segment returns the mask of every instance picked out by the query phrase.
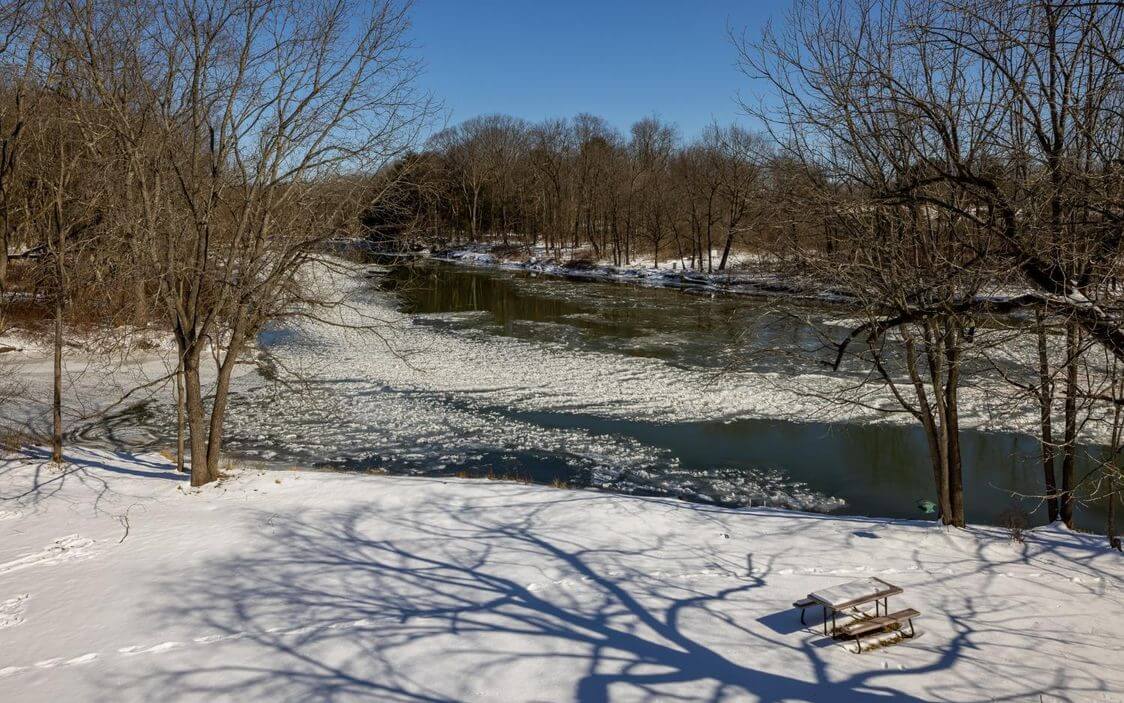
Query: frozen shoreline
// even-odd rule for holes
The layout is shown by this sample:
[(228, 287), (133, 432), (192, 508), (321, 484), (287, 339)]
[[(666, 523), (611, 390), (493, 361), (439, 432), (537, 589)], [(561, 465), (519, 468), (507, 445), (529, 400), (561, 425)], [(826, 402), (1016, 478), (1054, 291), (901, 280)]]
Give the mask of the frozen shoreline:
[[(681, 695), (682, 700), (991, 700), (1122, 700), (1124, 673), (1109, 663), (1124, 622), (1124, 562), (1099, 539), (1055, 527), (1032, 530), (1021, 545), (996, 528), (949, 530), (928, 523), (843, 517), (760, 509), (731, 510), (674, 501), (483, 481), (242, 470), (218, 484), (192, 491), (158, 455), (123, 455), (74, 447), (64, 473), (29, 455), (5, 458), (0, 524), (19, 527), (0, 546), (0, 678), (8, 701), (71, 700), (361, 700), (638, 700)], [(789, 603), (809, 591), (876, 574), (906, 589), (895, 604), (922, 610), (919, 638), (859, 656), (822, 637), (814, 615), (804, 628)]]

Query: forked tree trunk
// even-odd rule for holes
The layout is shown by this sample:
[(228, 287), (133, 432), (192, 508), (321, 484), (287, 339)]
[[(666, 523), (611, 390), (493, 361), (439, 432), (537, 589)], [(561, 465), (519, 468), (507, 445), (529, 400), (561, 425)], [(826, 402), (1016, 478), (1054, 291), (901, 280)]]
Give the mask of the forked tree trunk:
[(905, 344), (905, 351), (908, 372), (918, 401), (918, 414), (925, 434), (929, 456), (934, 478), (934, 486), (937, 496), (937, 502), (941, 521), (948, 525), (953, 513), (949, 496), (949, 475), (947, 457), (947, 443), (942, 425), (938, 423), (933, 413), (933, 405), (941, 403), (939, 397), (934, 403), (930, 402), (918, 368), (916, 347), (912, 339), (907, 337)]
[(946, 400), (945, 375), (945, 361), (944, 338), (939, 331), (934, 329), (931, 322), (925, 322), (925, 353), (929, 371), (929, 382), (933, 397), (932, 405), (936, 410), (937, 425), (936, 430), (936, 440), (939, 444), (941, 465), (941, 483), (938, 487), (943, 523), (954, 524), (955, 517), (951, 497), (951, 475), (949, 457), (949, 438), (948, 405)]
[(230, 384), (233, 371), (245, 345), (245, 335), (242, 330), (243, 326), (240, 322), (235, 326), (219, 367), (215, 385), (213, 398), (209, 412), (204, 402), (201, 375), (202, 343), (197, 343), (181, 354), (183, 369), (185, 407), (191, 458), (190, 466), (191, 486), (201, 486), (220, 478), (220, 459), (223, 446), (223, 425), (229, 401)]

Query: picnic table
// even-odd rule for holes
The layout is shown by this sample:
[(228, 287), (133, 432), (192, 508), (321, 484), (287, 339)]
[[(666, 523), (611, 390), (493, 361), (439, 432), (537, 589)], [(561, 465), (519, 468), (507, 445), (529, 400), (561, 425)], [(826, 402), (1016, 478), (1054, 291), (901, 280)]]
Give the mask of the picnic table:
[(902, 594), (903, 589), (878, 578), (871, 577), (838, 585), (809, 594), (806, 602), (810, 601), (809, 605), (818, 604), (824, 609), (824, 634), (828, 635), (828, 612), (831, 616), (831, 636), (835, 638), (837, 630), (837, 613), (874, 602), (875, 606), (875, 617), (879, 616), (881, 607), (881, 614), (889, 615), (888, 600), (890, 596)]

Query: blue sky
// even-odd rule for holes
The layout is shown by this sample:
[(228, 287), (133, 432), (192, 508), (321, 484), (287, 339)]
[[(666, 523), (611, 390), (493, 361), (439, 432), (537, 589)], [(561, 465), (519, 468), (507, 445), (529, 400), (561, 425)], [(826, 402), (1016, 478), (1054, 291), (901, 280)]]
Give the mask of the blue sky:
[(752, 126), (735, 102), (736, 93), (751, 94), (755, 87), (736, 67), (736, 53), (727, 36), (727, 27), (758, 29), (771, 15), (782, 20), (787, 0), (647, 0), (558, 0), (416, 0), (413, 11), (413, 37), (427, 66), (421, 85), (443, 101), (452, 124), (480, 114), (503, 112), (530, 120), (589, 112), (603, 116), (623, 131), (634, 121), (652, 113), (678, 124), (684, 139), (696, 136), (714, 117), (724, 123), (736, 121)]

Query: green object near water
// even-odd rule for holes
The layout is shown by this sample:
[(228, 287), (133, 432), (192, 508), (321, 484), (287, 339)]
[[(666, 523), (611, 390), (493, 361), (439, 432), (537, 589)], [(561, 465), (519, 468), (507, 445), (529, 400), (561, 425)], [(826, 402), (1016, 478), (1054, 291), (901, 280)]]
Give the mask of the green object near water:
[(917, 506), (924, 514), (935, 514), (937, 511), (937, 504), (930, 500), (924, 499), (917, 502)]

